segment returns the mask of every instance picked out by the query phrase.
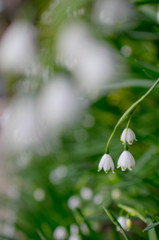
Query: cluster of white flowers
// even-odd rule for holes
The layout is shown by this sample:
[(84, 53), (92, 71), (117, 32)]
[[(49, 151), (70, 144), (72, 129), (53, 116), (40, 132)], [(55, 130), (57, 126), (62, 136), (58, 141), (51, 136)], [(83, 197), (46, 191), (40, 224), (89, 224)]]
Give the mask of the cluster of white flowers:
[[(120, 168), (121, 166), (121, 170), (124, 171), (127, 169), (132, 170), (135, 165), (135, 160), (133, 156), (128, 150), (124, 150), (121, 154), (118, 160), (117, 164), (117, 168)], [(103, 167), (103, 169), (107, 174), (110, 169), (111, 169), (114, 174), (114, 163), (111, 157), (108, 153), (105, 153), (102, 157), (99, 163), (98, 167), (98, 171), (100, 171)], [(135, 133), (129, 128), (125, 128), (122, 133), (121, 136), (120, 141), (121, 139), (122, 144), (125, 144), (126, 146), (126, 141), (130, 146), (136, 138)]]

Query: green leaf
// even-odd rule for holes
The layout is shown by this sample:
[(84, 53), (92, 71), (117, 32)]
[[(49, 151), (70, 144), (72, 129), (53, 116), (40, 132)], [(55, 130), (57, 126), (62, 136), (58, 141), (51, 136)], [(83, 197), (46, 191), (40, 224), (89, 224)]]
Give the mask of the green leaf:
[(149, 70), (151, 72), (159, 74), (159, 67), (154, 66), (150, 64), (137, 60), (136, 60), (138, 64), (144, 68), (145, 69)]
[(159, 222), (156, 222), (152, 224), (147, 227), (143, 230), (143, 232), (147, 231), (159, 225)]
[(158, 222), (159, 220), (159, 216), (156, 216), (155, 218)]
[(137, 217), (141, 220), (146, 223), (146, 220), (143, 215), (141, 215), (138, 211), (133, 208), (122, 204), (118, 204), (118, 207), (124, 210), (132, 216), (136, 216)]
[(6, 236), (0, 235), (0, 239), (5, 240), (15, 240), (15, 238), (11, 238)]
[(37, 232), (41, 240), (46, 240), (46, 239), (42, 233), (38, 230), (37, 231)]
[(105, 208), (104, 209), (104, 210), (108, 216), (109, 218), (115, 226), (117, 226), (120, 230), (120, 231), (122, 234), (124, 238), (124, 239), (129, 240), (129, 238), (120, 224), (112, 213)]
[(140, 79), (133, 78), (131, 79), (127, 79), (119, 82), (119, 81), (111, 83), (112, 84), (108, 84), (105, 86), (103, 86), (101, 90), (103, 91), (103, 95), (105, 95), (106, 90), (110, 90), (120, 88), (118, 89), (125, 88), (135, 87), (150, 88), (152, 85), (153, 80), (152, 82), (152, 80)]
[(91, 226), (87, 220), (84, 216), (81, 209), (77, 208), (76, 210), (80, 216), (80, 218), (81, 216), (84, 222), (87, 226), (90, 232), (91, 239), (99, 239), (99, 237), (98, 233), (93, 230)]
[[(155, 229), (153, 228), (149, 229), (148, 232), (149, 240), (158, 240)], [(148, 213), (146, 213), (147, 217), (146, 218), (146, 222), (148, 226), (148, 227), (153, 224), (153, 221), (151, 217)]]
[(106, 219), (105, 215), (100, 215), (102, 216), (97, 216), (85, 217), (85, 220), (90, 221), (105, 221)]

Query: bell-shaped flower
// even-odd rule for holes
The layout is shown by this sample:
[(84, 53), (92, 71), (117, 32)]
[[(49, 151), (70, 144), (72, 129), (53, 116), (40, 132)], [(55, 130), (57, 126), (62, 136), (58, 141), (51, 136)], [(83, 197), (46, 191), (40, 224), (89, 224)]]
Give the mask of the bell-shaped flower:
[(135, 166), (135, 160), (131, 153), (129, 151), (125, 150), (126, 151), (123, 151), (118, 160), (117, 167), (118, 168), (122, 167), (121, 168), (121, 170), (124, 171), (127, 169), (132, 170), (133, 166)]
[(111, 169), (114, 174), (114, 164), (112, 159), (110, 155), (108, 154), (104, 154), (101, 159), (99, 163), (98, 170), (99, 172), (103, 167), (103, 169), (106, 173)]
[(122, 133), (120, 139), (123, 145), (124, 143), (125, 145), (125, 139), (129, 145), (131, 145), (135, 139), (136, 140), (137, 140), (134, 132), (129, 128), (127, 129), (125, 128)]
[[(124, 216), (119, 216), (121, 217), (117, 217), (119, 218), (117, 219), (121, 226), (125, 231), (129, 231), (129, 230), (131, 227), (131, 220)], [(117, 227), (117, 231), (120, 231), (119, 227)]]

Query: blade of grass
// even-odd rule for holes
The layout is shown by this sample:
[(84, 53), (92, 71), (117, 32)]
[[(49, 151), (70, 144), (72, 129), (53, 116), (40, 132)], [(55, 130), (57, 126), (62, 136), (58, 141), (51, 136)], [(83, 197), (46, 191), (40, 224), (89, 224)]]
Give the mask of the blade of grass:
[[(158, 240), (155, 229), (153, 228), (152, 228), (148, 230), (148, 234), (149, 240)], [(153, 223), (153, 221), (150, 215), (148, 214), (150, 213), (146, 213), (146, 222), (148, 226), (152, 225)]]
[(78, 208), (76, 209), (79, 214), (82, 218), (84, 222), (87, 226), (90, 232), (91, 239), (100, 239), (98, 234), (94, 231), (89, 223), (84, 216), (81, 210), (81, 209)]
[(125, 240), (131, 240), (129, 238), (120, 224), (112, 213), (105, 208), (103, 208), (105, 212), (108, 216), (112, 223), (119, 228), (121, 233), (123, 236)]
[(46, 239), (42, 233), (38, 230), (37, 231), (37, 232), (41, 240), (46, 240)]
[(159, 73), (159, 67), (156, 67), (150, 64), (137, 60), (135, 61), (141, 66), (148, 70), (150, 70), (150, 71), (155, 73)]
[(11, 238), (6, 236), (0, 235), (0, 239), (7, 240), (15, 240), (17, 239)]
[(150, 225), (145, 228), (144, 228), (143, 232), (147, 231), (159, 225), (159, 222), (156, 222)]
[(141, 215), (138, 211), (133, 208), (122, 204), (118, 204), (118, 207), (124, 210), (132, 216), (136, 216), (137, 217), (142, 221), (146, 223), (146, 218), (145, 220), (144, 216)]

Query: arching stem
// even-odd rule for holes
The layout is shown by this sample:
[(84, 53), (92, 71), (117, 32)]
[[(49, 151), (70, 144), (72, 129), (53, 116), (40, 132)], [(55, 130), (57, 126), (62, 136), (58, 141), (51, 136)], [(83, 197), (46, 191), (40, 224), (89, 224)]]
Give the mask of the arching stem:
[[(159, 79), (157, 79), (150, 89), (140, 98), (128, 108), (128, 109), (121, 117), (118, 121), (114, 128), (114, 129), (109, 138), (106, 146), (105, 153), (108, 154), (109, 152), (109, 146), (112, 138), (115, 133), (118, 126), (129, 117), (130, 117), (129, 121), (128, 122), (128, 126), (129, 126), (131, 119), (133, 113), (137, 106), (148, 96), (157, 85), (159, 83)], [(127, 149), (127, 146), (126, 147)]]

